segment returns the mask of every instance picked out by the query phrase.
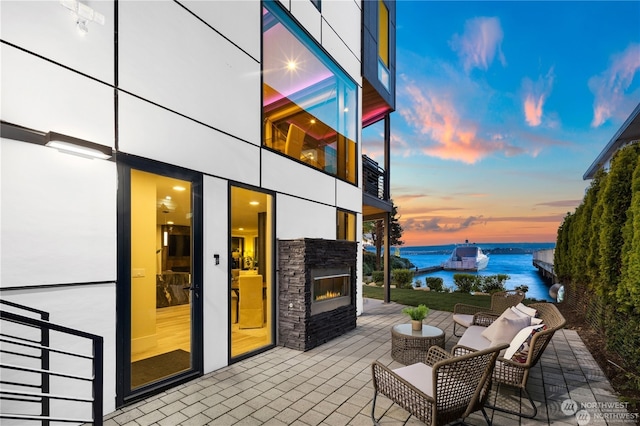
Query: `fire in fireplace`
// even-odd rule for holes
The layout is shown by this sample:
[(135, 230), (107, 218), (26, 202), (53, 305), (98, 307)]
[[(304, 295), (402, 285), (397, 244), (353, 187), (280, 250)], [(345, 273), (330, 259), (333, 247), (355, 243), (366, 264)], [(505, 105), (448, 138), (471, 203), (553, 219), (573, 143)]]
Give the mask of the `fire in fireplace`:
[(311, 273), (312, 283), (312, 296), (311, 315), (332, 310), (339, 306), (350, 305), (350, 296), (349, 291), (351, 287), (351, 268), (347, 267), (341, 268), (323, 268), (313, 269)]

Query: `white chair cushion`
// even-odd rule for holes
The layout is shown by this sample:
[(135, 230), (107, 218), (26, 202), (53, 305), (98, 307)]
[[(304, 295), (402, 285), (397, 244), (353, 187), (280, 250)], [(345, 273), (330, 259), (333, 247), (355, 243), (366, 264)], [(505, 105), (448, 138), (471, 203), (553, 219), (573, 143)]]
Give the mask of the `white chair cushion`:
[(433, 397), (432, 367), (429, 366), (423, 363), (417, 363), (393, 370), (393, 372), (417, 388), (426, 395)]
[[(540, 318), (536, 318), (537, 310), (527, 307), (521, 303), (515, 307), (511, 307), (511, 310), (518, 315), (523, 316), (529, 316), (531, 319), (531, 325), (537, 325), (542, 323), (544, 321)], [(522, 308), (518, 308), (518, 306), (522, 306)]]
[(534, 318), (537, 314), (537, 310), (533, 308), (528, 307), (522, 303), (517, 303), (519, 304), (514, 307), (518, 310)]
[(460, 325), (468, 328), (473, 322), (473, 315), (465, 314), (453, 314), (453, 321)]
[[(544, 324), (540, 324), (536, 325), (532, 325), (524, 328), (518, 332), (511, 342), (509, 347), (504, 354), (504, 359), (511, 359), (517, 362), (526, 362), (526, 358), (528, 354), (530, 340), (533, 335), (538, 332), (547, 328)], [(519, 355), (516, 359), (512, 359), (517, 352)]]
[(492, 343), (494, 345), (505, 343), (510, 343), (519, 331), (526, 327), (531, 325), (531, 317), (521, 317), (515, 313), (509, 308), (504, 311), (494, 322), (481, 333), (483, 337), (489, 339)]
[(472, 325), (467, 329), (463, 335), (459, 340), (457, 344), (469, 347), (473, 349), (480, 350), (486, 349), (491, 346), (491, 341), (488, 339), (482, 336), (482, 332), (487, 328), (485, 327)]

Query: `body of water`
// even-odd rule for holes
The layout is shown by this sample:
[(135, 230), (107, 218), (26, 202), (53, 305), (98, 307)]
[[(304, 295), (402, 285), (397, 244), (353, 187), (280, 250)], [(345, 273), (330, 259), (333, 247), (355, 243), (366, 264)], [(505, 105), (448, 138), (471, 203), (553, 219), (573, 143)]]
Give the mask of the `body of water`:
[[(537, 269), (533, 265), (533, 252), (537, 250), (554, 248), (556, 243), (483, 243), (478, 245), (486, 253), (488, 253), (490, 259), (487, 267), (476, 274), (485, 275), (507, 274), (511, 278), (505, 282), (506, 289), (512, 289), (520, 285), (528, 285), (527, 297), (543, 300), (554, 301), (549, 295), (549, 284), (543, 280)], [(447, 259), (456, 245), (444, 245), (442, 246), (428, 246), (400, 247), (400, 257), (408, 259), (418, 268), (437, 266)], [(420, 280), (425, 287), (427, 277), (443, 277), (445, 287), (456, 288), (452, 276), (460, 271), (438, 271), (427, 274), (419, 274), (415, 276), (415, 280)], [(501, 254), (513, 252), (517, 254)]]

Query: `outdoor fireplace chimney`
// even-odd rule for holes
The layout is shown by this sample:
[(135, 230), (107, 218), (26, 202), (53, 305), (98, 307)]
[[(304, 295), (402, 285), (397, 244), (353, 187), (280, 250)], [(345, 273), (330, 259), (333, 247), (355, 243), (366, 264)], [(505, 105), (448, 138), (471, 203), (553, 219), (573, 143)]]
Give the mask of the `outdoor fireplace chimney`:
[(295, 349), (306, 351), (356, 328), (355, 286), (356, 276), (357, 243), (349, 241), (317, 239), (278, 240), (279, 286), (279, 341), (281, 345)]

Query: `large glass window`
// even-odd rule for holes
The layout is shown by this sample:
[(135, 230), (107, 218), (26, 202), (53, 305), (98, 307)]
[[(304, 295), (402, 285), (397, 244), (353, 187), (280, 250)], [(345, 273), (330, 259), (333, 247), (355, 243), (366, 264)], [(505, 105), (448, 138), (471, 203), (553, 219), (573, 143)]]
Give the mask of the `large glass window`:
[(264, 145), (302, 162), (352, 183), (356, 184), (357, 124), (357, 88), (354, 82), (304, 33), (293, 22), (279, 6), (269, 4), (263, 11), (263, 87)]
[(379, 57), (381, 62), (388, 68), (389, 64), (389, 13), (387, 8), (383, 0), (379, 0), (379, 32), (378, 37)]
[(389, 67), (389, 12), (387, 7), (384, 3), (384, 0), (379, 0), (378, 17), (379, 17), (378, 28), (378, 79), (388, 91), (389, 87), (390, 76)]
[(274, 339), (273, 312), (274, 308), (273, 289), (273, 254), (272, 195), (239, 187), (231, 187), (231, 281), (230, 292), (231, 308), (230, 312), (231, 334), (231, 357), (234, 358), (273, 345)]

